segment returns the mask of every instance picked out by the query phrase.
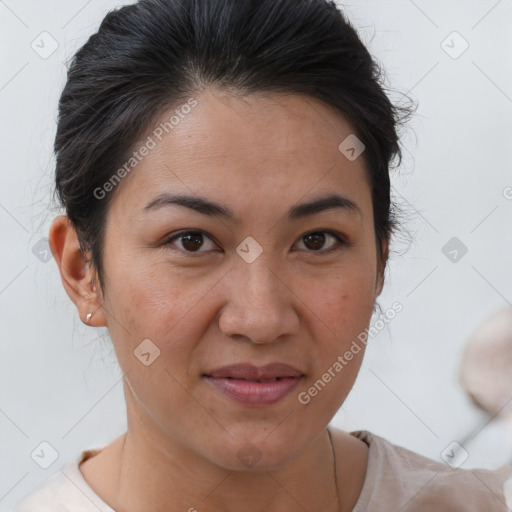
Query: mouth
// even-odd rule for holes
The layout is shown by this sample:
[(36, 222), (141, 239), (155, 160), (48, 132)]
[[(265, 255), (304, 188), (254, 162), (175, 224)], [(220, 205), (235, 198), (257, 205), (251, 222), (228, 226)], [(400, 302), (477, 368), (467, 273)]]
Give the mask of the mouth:
[(207, 372), (203, 375), (214, 378), (230, 378), (239, 380), (256, 381), (271, 381), (277, 379), (302, 376), (304, 373), (298, 369), (285, 363), (277, 362), (273, 362), (260, 367), (255, 366), (250, 363), (237, 363), (225, 366)]
[(266, 383), (279, 381), (286, 378), (294, 378), (292, 377), (277, 377), (270, 379), (249, 379), (230, 377), (212, 377), (211, 375), (203, 374), (203, 376), (213, 378), (222, 378), (232, 380), (242, 381), (253, 382)]
[(267, 406), (279, 402), (295, 388), (305, 375), (297, 369), (282, 363), (273, 363), (259, 368), (249, 364), (239, 364), (227, 366), (201, 375), (211, 386), (224, 397), (246, 406)]

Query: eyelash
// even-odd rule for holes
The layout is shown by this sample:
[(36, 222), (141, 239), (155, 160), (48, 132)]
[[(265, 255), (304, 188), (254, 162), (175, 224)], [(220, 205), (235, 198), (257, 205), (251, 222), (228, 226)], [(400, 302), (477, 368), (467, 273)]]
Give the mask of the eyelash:
[[(330, 230), (315, 230), (303, 234), (299, 239), (299, 242), (308, 235), (322, 233), (332, 236), (337, 241), (332, 248), (325, 250), (307, 250), (306, 252), (313, 254), (324, 255), (329, 254), (340, 249), (344, 246), (348, 246), (349, 244), (341, 234)], [(176, 240), (190, 234), (200, 235), (213, 241), (213, 238), (203, 231), (199, 230), (190, 230), (186, 231), (182, 231), (173, 235), (162, 243), (163, 246), (170, 246)], [(172, 249), (193, 257), (210, 252), (208, 251), (189, 251), (182, 249)]]

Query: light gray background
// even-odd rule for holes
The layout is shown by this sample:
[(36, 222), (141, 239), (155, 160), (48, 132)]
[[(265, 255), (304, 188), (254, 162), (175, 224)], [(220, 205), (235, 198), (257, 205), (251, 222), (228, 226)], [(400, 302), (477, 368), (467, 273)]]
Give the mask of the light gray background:
[[(332, 423), (347, 430), (367, 429), (415, 451), (439, 460), (442, 449), (487, 419), (471, 405), (456, 380), (460, 353), (469, 335), (487, 316), (512, 303), (511, 231), (512, 202), (503, 191), (512, 186), (511, 144), (512, 126), (512, 1), (361, 0), (344, 3), (347, 13), (385, 69), (391, 88), (408, 93), (420, 106), (404, 137), (404, 163), (393, 175), (394, 195), (410, 215), (405, 227), (415, 239), (411, 245), (396, 243), (386, 276), (387, 282), (379, 301), (384, 311), (395, 301), (402, 302), (404, 310), (370, 344), (356, 386)], [(31, 250), (47, 233), (51, 219), (60, 212), (48, 210), (54, 161), (52, 151), (58, 99), (65, 82), (65, 62), (97, 28), (107, 11), (126, 2), (90, 0), (0, 1), (0, 70), (1, 148), (0, 226), (2, 240), (0, 286), (1, 341), (0, 452), (0, 512), (5, 512), (27, 492), (85, 449), (104, 445), (125, 430), (121, 375), (109, 346), (97, 337), (105, 331), (84, 326), (64, 291), (54, 261), (42, 262)], [(503, 429), (496, 425), (483, 430), (463, 467), (495, 467), (511, 456), (512, 447), (504, 442)], [(59, 458), (45, 471), (29, 455), (45, 440), (57, 450)], [(470, 44), (468, 50), (454, 60), (440, 45), (455, 30)], [(60, 45), (53, 54), (44, 60), (30, 46), (46, 30)], [(455, 264), (440, 249), (455, 235), (468, 247), (468, 253)], [(461, 41), (449, 41), (457, 52)]]

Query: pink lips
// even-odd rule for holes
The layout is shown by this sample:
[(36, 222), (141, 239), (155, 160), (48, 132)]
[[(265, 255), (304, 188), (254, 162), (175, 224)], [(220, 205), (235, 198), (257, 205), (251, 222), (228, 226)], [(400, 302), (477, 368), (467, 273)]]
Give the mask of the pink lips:
[(292, 391), (296, 386), (304, 374), (297, 369), (284, 363), (271, 363), (259, 368), (247, 363), (243, 363), (223, 367), (208, 372), (204, 376), (217, 390), (237, 402), (246, 405), (269, 405), (275, 403)]

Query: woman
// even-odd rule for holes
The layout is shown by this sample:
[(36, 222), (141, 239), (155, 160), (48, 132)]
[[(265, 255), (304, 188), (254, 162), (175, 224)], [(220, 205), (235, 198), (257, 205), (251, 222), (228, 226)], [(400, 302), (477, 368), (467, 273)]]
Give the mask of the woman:
[(506, 481), (512, 473), (511, 464), (494, 471), (459, 469), (427, 459), (366, 431), (347, 433), (328, 426), (353, 386), (364, 355), (364, 335), (382, 289), (391, 236), (397, 227), (390, 198), (389, 165), (401, 153), (396, 129), (413, 111), (391, 104), (380, 82), (379, 69), (347, 19), (329, 0), (143, 0), (107, 14), (99, 29), (74, 56), (60, 101), (56, 141), (56, 192), (67, 214), (54, 219), (48, 238), (66, 290), (87, 326), (107, 326), (122, 371), (129, 430), (102, 449), (87, 450), (19, 503), (16, 512), (35, 510), (170, 511), (401, 511), (507, 510)]

